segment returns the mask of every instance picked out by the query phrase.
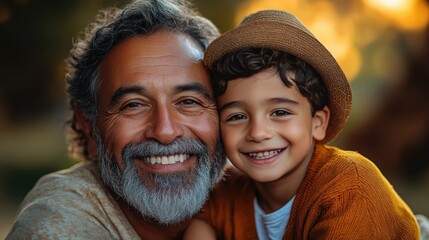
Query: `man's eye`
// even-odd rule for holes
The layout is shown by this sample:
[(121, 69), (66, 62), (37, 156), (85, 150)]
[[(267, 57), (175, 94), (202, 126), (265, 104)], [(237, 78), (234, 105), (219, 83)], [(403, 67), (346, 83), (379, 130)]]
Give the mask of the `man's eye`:
[(274, 111), (271, 113), (271, 116), (280, 116), (289, 115), (290, 113), (290, 112), (283, 109), (279, 109)]
[(201, 105), (200, 102), (197, 101), (193, 99), (185, 99), (179, 102), (181, 103), (178, 104), (183, 105)]
[(136, 102), (130, 102), (126, 104), (121, 107), (121, 110), (132, 109), (136, 108), (141, 106), (143, 104)]
[(231, 116), (226, 119), (228, 121), (236, 121), (246, 119), (246, 116), (243, 114), (235, 114)]

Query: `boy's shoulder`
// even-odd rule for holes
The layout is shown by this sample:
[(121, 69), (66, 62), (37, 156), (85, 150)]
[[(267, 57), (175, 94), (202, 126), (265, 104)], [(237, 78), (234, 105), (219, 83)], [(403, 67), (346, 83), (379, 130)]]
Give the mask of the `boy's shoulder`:
[(364, 169), (373, 170), (379, 170), (374, 163), (364, 156), (356, 151), (346, 150), (336, 147), (325, 145), (318, 145), (315, 149), (313, 156), (312, 162), (315, 168), (328, 168), (332, 170), (338, 169), (341, 170), (350, 169), (355, 171), (359, 171)]
[(324, 145), (320, 145), (316, 147), (312, 160), (307, 170), (307, 178), (312, 182), (321, 182), (328, 183), (332, 186), (346, 184), (350, 187), (357, 187), (365, 184), (372, 183), (372, 186), (383, 185), (386, 180), (376, 165), (364, 156), (356, 151), (345, 150), (335, 147)]

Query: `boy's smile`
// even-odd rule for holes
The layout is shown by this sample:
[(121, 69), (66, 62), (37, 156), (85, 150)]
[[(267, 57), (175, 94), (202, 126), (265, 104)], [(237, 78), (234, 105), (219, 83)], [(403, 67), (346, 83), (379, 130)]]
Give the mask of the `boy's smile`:
[(267, 150), (263, 151), (246, 153), (242, 152), (242, 154), (247, 155), (248, 161), (255, 165), (267, 165), (276, 161), (282, 152), (285, 148), (281, 149)]
[(274, 157), (275, 156), (279, 154), (283, 149), (278, 149), (274, 150), (262, 151), (258, 152), (248, 153), (248, 155), (252, 158), (256, 160), (263, 160)]
[[(312, 155), (315, 141), (324, 138), (325, 130), (318, 127), (325, 119), (326, 111), (319, 111), (312, 118), (310, 102), (293, 86), (289, 89), (281, 80), (279, 74), (272, 69), (268, 69), (246, 78), (240, 78), (230, 81), (224, 94), (219, 97), (219, 105), (222, 137), (227, 155), (235, 166), (258, 182), (269, 182), (281, 179), (285, 176), (303, 177), (308, 163)], [(295, 74), (288, 74), (288, 78), (293, 78)]]

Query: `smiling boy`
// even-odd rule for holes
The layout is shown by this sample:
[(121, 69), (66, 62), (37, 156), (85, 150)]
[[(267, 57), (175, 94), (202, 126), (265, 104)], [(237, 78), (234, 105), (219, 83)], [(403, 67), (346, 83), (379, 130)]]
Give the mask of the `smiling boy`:
[(209, 45), (205, 57), (205, 63), (212, 72), (212, 80), (219, 109), (221, 134), (227, 155), (236, 168), (248, 176), (230, 174), (215, 190), (201, 215), (205, 222), (196, 220), (188, 230), (187, 237), (210, 239), (207, 235), (199, 235), (208, 221), (213, 227), (212, 236), (221, 239), (419, 239), (419, 231), (414, 215), (374, 164), (357, 152), (347, 151), (326, 145), (337, 136), (345, 124), (351, 110), (352, 97), (350, 85), (339, 65), (329, 52), (295, 16), (284, 11), (266, 10), (249, 15), (235, 28), (223, 34)]

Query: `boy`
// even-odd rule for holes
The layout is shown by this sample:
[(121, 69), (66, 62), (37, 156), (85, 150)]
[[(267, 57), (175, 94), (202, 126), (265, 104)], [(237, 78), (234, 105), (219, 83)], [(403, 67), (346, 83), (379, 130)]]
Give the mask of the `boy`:
[[(246, 17), (238, 27), (224, 34), (210, 44), (206, 52), (205, 63), (211, 71), (219, 111), (222, 140), (228, 157), (235, 166), (249, 177), (231, 173), (213, 192), (201, 216), (204, 221), (195, 220), (185, 236), (197, 239), (209, 239), (204, 230), (220, 239), (398, 239), (419, 239), (419, 231), (414, 215), (373, 163), (356, 152), (346, 151), (325, 145), (341, 131), (350, 113), (352, 100), (350, 86), (341, 68), (329, 52), (298, 19), (286, 12), (266, 9)], [(205, 222), (211, 223), (213, 230)]]

